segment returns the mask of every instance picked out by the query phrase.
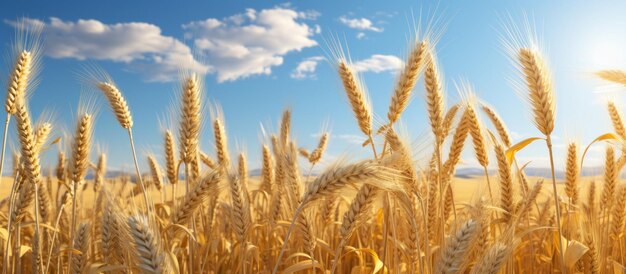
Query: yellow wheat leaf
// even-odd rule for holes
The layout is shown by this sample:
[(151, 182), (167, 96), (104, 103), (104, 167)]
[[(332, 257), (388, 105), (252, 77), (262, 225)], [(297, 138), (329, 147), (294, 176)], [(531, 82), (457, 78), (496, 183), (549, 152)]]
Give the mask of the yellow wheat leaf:
[(521, 141), (510, 147), (506, 152), (507, 162), (508, 160), (509, 165), (511, 164), (513, 160), (516, 153), (524, 148), (528, 145), (537, 140), (543, 140), (543, 138), (537, 137), (532, 137)]
[(583, 167), (583, 163), (585, 158), (585, 156), (589, 148), (595, 143), (600, 141), (609, 140), (620, 140), (620, 138), (616, 135), (613, 133), (605, 133), (596, 138), (588, 145), (587, 146), (584, 151), (581, 160), (581, 165), (579, 166)]

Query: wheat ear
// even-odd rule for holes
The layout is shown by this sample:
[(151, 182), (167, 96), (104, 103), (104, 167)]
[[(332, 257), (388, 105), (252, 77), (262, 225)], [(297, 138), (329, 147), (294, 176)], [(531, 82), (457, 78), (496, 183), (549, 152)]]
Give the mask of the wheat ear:
[(195, 161), (198, 150), (199, 137), (201, 126), (201, 103), (200, 80), (196, 74), (193, 74), (184, 80), (182, 88), (182, 101), (180, 110), (181, 114), (179, 131), (180, 145), (180, 158), (186, 165), (190, 165), (194, 161)]
[(97, 87), (103, 92), (107, 99), (111, 108), (113, 111), (118, 121), (123, 128), (128, 129), (132, 128), (133, 124), (132, 114), (131, 116), (130, 110), (126, 101), (122, 94), (115, 84), (111, 82), (97, 82)]
[(164, 135), (165, 143), (164, 147), (165, 149), (165, 153), (166, 167), (167, 177), (170, 184), (174, 185), (178, 183), (178, 171), (175, 147), (174, 139), (173, 135), (171, 131), (167, 130)]
[(154, 155), (148, 155), (147, 157), (149, 166), (151, 171), (152, 179), (155, 186), (159, 191), (162, 189), (163, 185), (163, 175), (160, 167)]
[(76, 232), (76, 236), (73, 241), (73, 249), (80, 251), (80, 254), (75, 254), (72, 258), (71, 264), (71, 269), (72, 273), (77, 274), (83, 273), (85, 269), (88, 260), (88, 256), (90, 241), (90, 232), (88, 223), (84, 222), (78, 228)]
[(500, 207), (507, 213), (504, 215), (504, 219), (507, 223), (510, 220), (511, 216), (514, 212), (513, 191), (513, 185), (510, 167), (505, 154), (505, 149), (500, 145), (495, 145), (495, 151), (496, 157), (498, 164), (498, 170), (500, 186)]
[(495, 110), (486, 104), (481, 104), (481, 108), (496, 129), (501, 141), (506, 148), (510, 147), (512, 144), (509, 133), (504, 123), (501, 118)]
[(355, 197), (350, 204), (349, 208), (344, 215), (340, 230), (340, 241), (336, 249), (332, 266), (331, 273), (335, 272), (341, 253), (341, 251), (357, 226), (363, 219), (368, 217), (367, 213), (371, 210), (372, 205), (376, 198), (377, 190), (374, 186), (368, 185), (367, 184), (362, 186)]
[(403, 69), (398, 78), (391, 100), (388, 113), (388, 118), (391, 125), (398, 120), (410, 101), (412, 92), (423, 66), (428, 49), (428, 43), (425, 41), (416, 43), (410, 53)]
[(319, 162), (325, 150), (328, 143), (329, 135), (327, 132), (322, 135), (320, 139), (317, 147), (312, 151), (308, 157), (308, 159), (311, 164), (315, 164)]
[(550, 135), (554, 127), (555, 108), (554, 101), (554, 94), (550, 75), (541, 56), (535, 51), (525, 48), (521, 48), (518, 56), (522, 71), (525, 77), (529, 92), (529, 100), (533, 109), (534, 121), (537, 128), (546, 136)]
[(357, 78), (350, 67), (345, 60), (339, 60), (339, 74), (341, 79), (350, 104), (352, 108), (360, 129), (366, 136), (370, 136), (372, 133), (372, 123), (371, 108), (369, 104), (364, 90)]
[(453, 104), (447, 111), (445, 116), (444, 117), (442, 125), (442, 134), (444, 138), (448, 136), (452, 127), (454, 119), (455, 118), (457, 113), (460, 108), (460, 104)]
[(426, 99), (428, 115), (432, 131), (439, 146), (445, 137), (443, 128), (444, 118), (444, 109), (445, 109), (443, 96), (442, 85), (437, 67), (436, 61), (432, 52), (427, 54), (429, 60), (424, 75), (424, 80), (426, 92)]
[(437, 263), (436, 273), (457, 273), (461, 267), (464, 258), (467, 254), (479, 225), (476, 221), (470, 219), (460, 226), (457, 232), (447, 242), (441, 253), (441, 257), (438, 264)]
[(226, 132), (222, 121), (218, 118), (214, 120), (213, 125), (214, 134), (216, 150), (218, 163), (222, 168), (227, 168), (230, 164), (230, 158), (228, 150), (228, 144)]
[(502, 267), (507, 258), (510, 250), (507, 245), (502, 243), (498, 242), (488, 249), (486, 253), (480, 258), (478, 262), (472, 269), (470, 273), (473, 274), (497, 274)]
[(272, 160), (272, 156), (269, 147), (266, 145), (262, 145), (262, 156), (261, 179), (261, 184), (259, 189), (267, 192), (271, 194), (271, 191), (274, 179), (274, 170)]
[(571, 204), (573, 205), (577, 204), (578, 200), (578, 185), (577, 187), (579, 173), (579, 169), (577, 153), (577, 147), (576, 143), (571, 142), (568, 146), (567, 151), (566, 165), (565, 180), (565, 191), (570, 200)]
[(166, 259), (165, 251), (161, 248), (159, 241), (160, 238), (157, 231), (150, 226), (147, 218), (142, 216), (130, 216), (127, 222), (134, 248), (135, 263), (142, 273), (149, 273), (154, 274), (169, 273), (169, 268)]
[(186, 224), (190, 219), (193, 214), (199, 207), (202, 203), (206, 202), (210, 195), (212, 189), (217, 188), (217, 185), (220, 180), (220, 172), (214, 171), (208, 175), (203, 178), (195, 185), (193, 189), (186, 194), (181, 204), (172, 215), (172, 224)]
[(101, 153), (98, 158), (98, 161), (96, 167), (96, 173), (94, 179), (94, 184), (93, 189), (95, 193), (99, 192), (104, 182), (106, 177), (107, 167), (107, 156), (105, 153)]
[(594, 74), (602, 79), (619, 84), (624, 85), (626, 85), (626, 72), (621, 70), (601, 70), (603, 71), (598, 71)]
[(600, 201), (605, 207), (608, 211), (613, 203), (613, 198), (615, 191), (619, 174), (619, 172), (615, 161), (615, 157), (613, 147), (607, 146), (605, 159), (604, 172), (604, 186)]

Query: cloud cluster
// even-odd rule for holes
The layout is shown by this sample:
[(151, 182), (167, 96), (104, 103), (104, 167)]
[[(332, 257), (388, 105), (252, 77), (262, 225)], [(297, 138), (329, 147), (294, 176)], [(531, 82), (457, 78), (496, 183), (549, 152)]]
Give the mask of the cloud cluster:
[[(45, 24), (46, 54), (54, 58), (72, 58), (80, 60), (92, 59), (97, 60), (106, 60), (128, 64), (130, 69), (140, 69), (145, 72), (146, 80), (151, 81), (167, 81), (172, 79), (177, 73), (179, 69), (188, 69), (200, 73), (208, 72), (209, 67), (195, 60), (189, 47), (173, 37), (163, 35), (160, 28), (156, 25), (145, 23), (127, 23), (105, 24), (97, 20), (64, 21), (58, 18), (53, 17), (47, 22), (36, 19), (28, 19), (28, 24)], [(14, 21), (6, 23), (14, 25)]]
[[(80, 60), (105, 60), (124, 63), (128, 70), (142, 72), (148, 81), (170, 81), (175, 79), (181, 69), (202, 73), (215, 73), (219, 82), (230, 81), (260, 74), (271, 74), (272, 67), (282, 65), (285, 54), (318, 45), (311, 37), (321, 31), (318, 25), (311, 26), (304, 20), (315, 20), (320, 14), (315, 11), (299, 11), (289, 8), (278, 7), (260, 10), (248, 9), (243, 13), (236, 14), (223, 19), (210, 18), (202, 21), (195, 21), (182, 25), (186, 39), (193, 40), (195, 51), (178, 39), (163, 34), (159, 26), (147, 23), (137, 22), (107, 24), (93, 19), (88, 20), (66, 21), (53, 17), (46, 21), (35, 19), (28, 19), (29, 24), (45, 24), (46, 54), (54, 58), (72, 58)], [(16, 26), (15, 22), (5, 21), (6, 23)]]
[(376, 27), (369, 19), (365, 18), (349, 18), (345, 16), (341, 16), (340, 18), (339, 16), (339, 21), (350, 28), (361, 30), (378, 32), (382, 32), (384, 28)]
[(401, 59), (396, 56), (390, 55), (386, 55), (374, 54), (369, 58), (355, 62), (353, 64), (353, 68), (358, 72), (372, 72), (376, 73), (387, 72), (395, 72), (399, 70), (403, 67), (404, 63)]
[(325, 60), (325, 58), (321, 56), (315, 56), (307, 58), (300, 62), (290, 75), (291, 78), (298, 79), (315, 78), (315, 73), (319, 62)]
[(212, 18), (202, 21), (196, 21), (183, 25), (187, 38), (193, 39), (195, 47), (205, 54), (217, 76), (218, 82), (230, 81), (258, 74), (270, 74), (273, 67), (281, 65), (286, 54), (293, 51), (300, 51), (305, 48), (316, 46), (317, 42), (311, 37), (319, 32), (319, 27), (312, 27), (301, 21), (315, 17), (308, 13), (299, 13), (291, 9), (279, 8), (274, 8), (257, 11), (253, 9), (247, 9), (245, 13), (237, 14), (222, 20)]

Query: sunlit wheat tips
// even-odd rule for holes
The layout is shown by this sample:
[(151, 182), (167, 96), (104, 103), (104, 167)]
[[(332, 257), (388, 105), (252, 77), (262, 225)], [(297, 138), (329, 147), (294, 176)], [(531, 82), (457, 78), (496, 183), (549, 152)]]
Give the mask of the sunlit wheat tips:
[(491, 107), (485, 104), (481, 104), (481, 108), (487, 116), (493, 125), (495, 127), (499, 137), (504, 146), (508, 148), (512, 145), (511, 139), (509, 133), (505, 124), (501, 118), (495, 110)]
[(532, 107), (535, 125), (541, 133), (547, 136), (551, 134), (554, 128), (555, 116), (555, 112), (554, 93), (550, 74), (541, 55), (538, 51), (528, 48), (520, 48), (518, 54), (518, 58), (521, 69), (525, 78), (528, 89), (528, 99)]
[(5, 109), (7, 113), (13, 115), (17, 111), (15, 107), (17, 102), (25, 98), (27, 93), (34, 89), (38, 80), (38, 73), (40, 69), (43, 50), (43, 24), (32, 24), (28, 18), (20, 18), (15, 22), (16, 28), (16, 37), (12, 44), (11, 52), (9, 56), (9, 61), (11, 66), (9, 78), (7, 80), (7, 94), (5, 102)]
[(432, 52), (429, 52), (427, 56), (429, 60), (426, 66), (424, 79), (426, 92), (426, 100), (429, 120), (433, 134), (439, 143), (443, 142), (444, 136), (443, 124), (444, 120), (444, 110), (445, 108), (442, 87), (442, 80), (439, 74), (435, 58)]
[(423, 69), (428, 50), (428, 43), (425, 41), (415, 43), (410, 52), (403, 69), (399, 75), (396, 83), (387, 115), (390, 123), (393, 123), (397, 121), (410, 102), (412, 93), (415, 85), (419, 77), (420, 73)]
[(289, 109), (285, 109), (282, 114), (280, 122), (280, 130), (279, 134), (281, 149), (285, 150), (286, 149), (288, 145), (290, 140), (289, 140), (291, 132), (291, 110)]
[(133, 119), (130, 110), (126, 101), (121, 92), (116, 85), (112, 81), (108, 76), (108, 81), (97, 82), (97, 88), (103, 92), (107, 99), (111, 108), (115, 115), (115, 116), (122, 128), (129, 129), (133, 127)]
[(623, 122), (623, 117), (621, 113), (618, 109), (613, 101), (607, 101), (607, 106), (611, 122), (612, 122), (614, 130), (622, 140), (626, 140), (626, 128)]
[(595, 75), (602, 79), (619, 84), (626, 86), (626, 72), (622, 70), (603, 70), (595, 72)]
[(338, 68), (340, 77), (349, 102), (356, 118), (360, 129), (365, 135), (369, 136), (372, 132), (372, 119), (371, 108), (367, 95), (364, 90), (362, 84), (355, 74), (353, 70), (344, 58), (343, 59), (338, 60)]
[(319, 162), (322, 157), (323, 154), (326, 149), (328, 142), (329, 137), (329, 133), (327, 132), (321, 136), (317, 147), (309, 154), (308, 159), (311, 164), (315, 164)]

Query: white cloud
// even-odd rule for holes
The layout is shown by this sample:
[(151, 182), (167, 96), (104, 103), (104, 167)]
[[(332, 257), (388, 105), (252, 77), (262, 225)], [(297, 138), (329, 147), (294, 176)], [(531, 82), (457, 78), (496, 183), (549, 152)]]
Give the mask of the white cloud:
[[(45, 24), (46, 54), (54, 58), (72, 58), (80, 60), (92, 59), (126, 63), (131, 70), (141, 71), (148, 81), (168, 81), (174, 79), (181, 68), (188, 69), (200, 73), (208, 72), (209, 68), (195, 60), (189, 47), (173, 37), (162, 35), (160, 27), (152, 24), (137, 22), (125, 23), (105, 24), (97, 20), (64, 21), (58, 18), (51, 17), (49, 22), (35, 19), (27, 19), (32, 24)], [(14, 26), (14, 22), (4, 21)]]
[(374, 25), (369, 19), (365, 18), (349, 18), (345, 16), (341, 16), (340, 18), (339, 16), (339, 21), (350, 28), (356, 29), (359, 30), (364, 30), (378, 32), (382, 32), (384, 28), (376, 27)]
[(395, 72), (401, 69), (404, 63), (401, 59), (395, 56), (391, 55), (385, 55), (375, 54), (369, 58), (353, 63), (353, 68), (358, 72), (372, 72), (379, 73), (387, 71)]
[(312, 12), (298, 12), (292, 9), (278, 7), (258, 11), (248, 8), (245, 13), (239, 14), (220, 20), (212, 18), (202, 21), (196, 21), (183, 25), (187, 38), (194, 40), (195, 47), (205, 54), (217, 76), (218, 82), (231, 81), (255, 75), (263, 74), (267, 75), (271, 74), (272, 68), (281, 65), (286, 54), (293, 51), (300, 51), (305, 48), (316, 46), (317, 42), (310, 38), (321, 31), (318, 26), (310, 26), (300, 21), (315, 18), (316, 14)]
[(365, 33), (361, 32), (359, 32), (358, 34), (357, 32), (356, 38), (360, 40), (361, 39), (365, 38), (366, 37)]
[(315, 78), (315, 74), (317, 66), (319, 62), (325, 59), (324, 57), (320, 56), (315, 56), (307, 58), (300, 62), (297, 66), (292, 72), (290, 76), (295, 79)]

